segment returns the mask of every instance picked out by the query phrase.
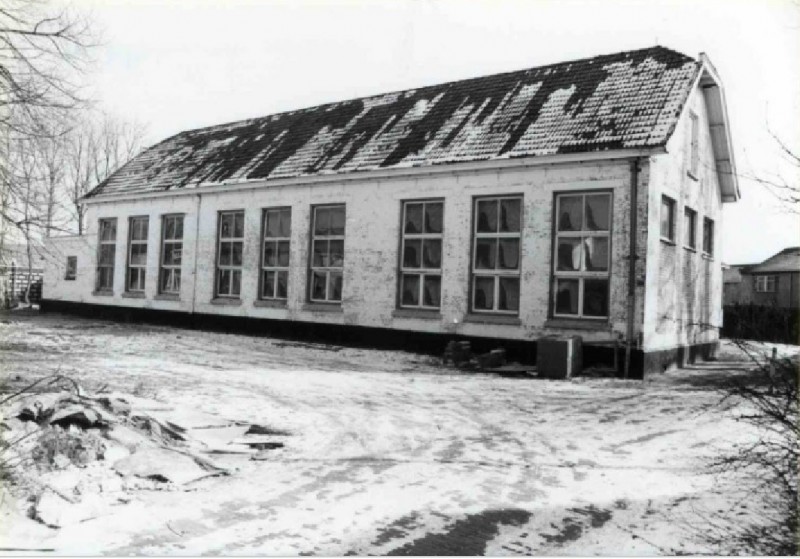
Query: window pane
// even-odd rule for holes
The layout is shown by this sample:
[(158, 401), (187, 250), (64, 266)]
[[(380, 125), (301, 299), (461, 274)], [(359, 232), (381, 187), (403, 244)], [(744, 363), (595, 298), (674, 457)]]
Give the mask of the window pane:
[(173, 218), (164, 218), (164, 229), (165, 227), (164, 235), (164, 239), (171, 239), (175, 238), (175, 233), (176, 223)]
[(277, 272), (277, 286), (276, 297), (284, 299), (287, 298), (288, 288), (288, 272), (284, 271), (279, 271), (281, 272)]
[(422, 241), (418, 239), (404, 240), (403, 266), (407, 268), (419, 268), (421, 264), (421, 251)]
[(130, 258), (130, 265), (137, 266), (146, 264), (147, 245), (143, 244), (134, 244), (129, 248), (131, 249)]
[(518, 269), (519, 263), (520, 241), (516, 239), (499, 239), (499, 268), (509, 270), (513, 270)]
[(340, 268), (343, 266), (344, 248), (344, 240), (331, 240), (329, 246), (330, 255), (329, 260), (329, 266), (334, 267)]
[(291, 233), (291, 210), (288, 208), (279, 211), (280, 219), (279, 236), (286, 238), (290, 237)]
[(177, 239), (183, 239), (183, 216), (179, 216), (174, 218), (175, 225), (175, 229), (174, 238)]
[(608, 270), (609, 252), (609, 241), (607, 237), (589, 237), (584, 240), (585, 253), (584, 254), (586, 271), (604, 271)]
[(315, 208), (315, 216), (314, 231), (315, 235), (328, 235), (330, 230), (330, 208)]
[(494, 310), (494, 277), (475, 277), (474, 288), (474, 308), (478, 310)]
[(314, 240), (313, 255), (313, 266), (318, 267), (324, 267), (328, 266), (328, 245), (329, 241), (323, 240)]
[(429, 233), (440, 234), (443, 230), (443, 202), (429, 202), (425, 204), (425, 232)]
[(328, 299), (332, 301), (341, 301), (342, 295), (342, 283), (343, 285), (342, 274), (339, 272), (329, 272), (329, 295)]
[(430, 307), (440, 307), (441, 276), (426, 276), (424, 281), (423, 304)]
[(173, 293), (179, 292), (180, 288), (180, 270), (174, 269), (166, 269), (162, 271), (161, 291)]
[(243, 242), (233, 242), (232, 245), (232, 266), (241, 266), (243, 261)]
[(234, 236), (237, 238), (244, 238), (244, 213), (236, 213), (234, 217)]
[(100, 223), (100, 236), (101, 240), (112, 241), (116, 239), (116, 220), (102, 220)]
[(583, 200), (582, 196), (559, 196), (558, 201), (559, 212), (558, 221), (558, 231), (581, 231), (583, 226), (582, 219), (582, 210)]
[(409, 306), (419, 306), (419, 292), (420, 276), (417, 274), (404, 274), (402, 279), (401, 296), (401, 304)]
[(584, 279), (584, 285), (583, 312), (584, 316), (600, 317), (604, 317), (608, 315), (608, 280), (604, 279)]
[(106, 265), (113, 266), (114, 262), (115, 254), (115, 247), (116, 246), (112, 245), (105, 244), (100, 246), (99, 263), (101, 265)]
[(272, 271), (264, 271), (262, 277), (262, 297), (270, 298), (274, 297), (275, 289), (275, 276), (276, 272)]
[(430, 268), (441, 268), (441, 240), (435, 239), (428, 239), (423, 242), (423, 267)]
[(406, 203), (405, 214), (404, 232), (410, 234), (415, 234), (422, 233), (423, 229), (422, 225), (423, 221), (423, 204), (419, 203)]
[(331, 209), (331, 224), (330, 235), (344, 235), (345, 231), (345, 210), (344, 206), (340, 206)]
[(230, 270), (218, 270), (218, 293), (222, 295), (228, 295), (230, 292)]
[(326, 300), (326, 288), (327, 276), (325, 272), (314, 272), (312, 275), (312, 291), (311, 298), (318, 300)]
[(274, 241), (265, 241), (264, 245), (263, 266), (268, 267), (272, 267), (276, 266), (277, 260), (277, 243)]
[(265, 236), (268, 237), (276, 237), (280, 236), (280, 216), (279, 212), (274, 210), (266, 211)]
[(557, 270), (562, 271), (576, 271), (580, 269), (581, 252), (580, 251), (580, 239), (576, 238), (562, 238), (558, 240), (557, 255)]
[(687, 208), (685, 209), (684, 224), (684, 241), (685, 245), (694, 248), (695, 246), (695, 212)]
[(231, 290), (233, 295), (240, 295), (241, 277), (241, 271), (237, 270), (233, 270), (232, 273), (231, 286)]
[(499, 282), (498, 307), (500, 310), (513, 311), (517, 311), (519, 308), (519, 278), (510, 278), (500, 277)]
[(113, 268), (102, 268), (99, 270), (98, 281), (98, 289), (111, 289), (113, 286)]
[(605, 231), (609, 230), (610, 204), (611, 195), (603, 194), (589, 195), (585, 196), (586, 204), (586, 230), (595, 231)]
[(555, 312), (558, 314), (578, 314), (578, 302), (579, 280), (567, 279), (558, 279), (556, 285), (556, 295)]
[(140, 219), (138, 218), (131, 220), (131, 240), (147, 240), (147, 231), (148, 219)]
[(288, 267), (290, 258), (290, 245), (289, 241), (282, 241), (278, 243), (278, 252), (277, 265), (280, 267)]
[(497, 200), (479, 200), (477, 204), (477, 232), (497, 232)]
[(478, 269), (495, 269), (496, 255), (496, 249), (497, 243), (496, 239), (478, 239), (476, 244), (475, 257), (475, 267)]
[(500, 230), (502, 232), (520, 232), (521, 214), (521, 199), (508, 199), (501, 201)]
[(232, 236), (233, 228), (233, 218), (232, 214), (221, 214), (220, 221), (220, 238), (229, 238)]

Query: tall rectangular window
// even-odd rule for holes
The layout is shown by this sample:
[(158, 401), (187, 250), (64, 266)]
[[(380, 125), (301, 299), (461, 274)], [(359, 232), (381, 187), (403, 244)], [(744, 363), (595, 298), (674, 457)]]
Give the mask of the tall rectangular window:
[(703, 221), (703, 253), (709, 256), (713, 256), (714, 250), (714, 222), (712, 219), (705, 217)]
[(511, 314), (517, 314), (519, 310), (520, 288), (520, 249), (522, 218), (522, 196), (501, 196), (495, 197), (475, 198), (473, 211), (472, 290), (472, 311)]
[(243, 260), (244, 226), (244, 211), (225, 211), (219, 213), (216, 286), (216, 296), (221, 297), (238, 298), (241, 290), (241, 280)]
[(130, 292), (143, 292), (145, 287), (148, 234), (149, 218), (145, 216), (143, 217), (132, 217), (129, 221), (129, 241), (127, 271), (126, 290)]
[(65, 280), (75, 280), (77, 276), (77, 256), (67, 256), (66, 265)]
[(310, 272), (310, 290), (309, 299), (313, 302), (340, 302), (342, 298), (345, 226), (345, 205), (329, 205), (312, 207), (312, 250)]
[(660, 215), (660, 235), (662, 239), (674, 243), (675, 241), (675, 200), (665, 195), (662, 196)]
[(179, 294), (181, 286), (181, 271), (184, 215), (164, 215), (162, 219), (162, 237), (161, 258), (159, 276), (159, 291), (163, 294)]
[(557, 194), (556, 199), (556, 208), (553, 304), (554, 316), (578, 318), (608, 318), (609, 304), (610, 234), (612, 203), (611, 193), (587, 193), (583, 194)]
[(113, 289), (116, 242), (117, 218), (99, 219), (98, 260), (97, 259), (96, 281), (96, 291), (112, 291)]
[(684, 246), (693, 250), (696, 249), (696, 234), (697, 212), (689, 207), (684, 207)]
[(404, 308), (421, 308), (436, 309), (440, 307), (442, 269), (443, 200), (426, 200), (424, 201), (408, 201), (403, 203), (403, 216), (401, 238), (400, 306)]
[(693, 178), (697, 178), (699, 169), (699, 124), (698, 117), (694, 112), (690, 112), (690, 132), (691, 136), (690, 157), (690, 171), (689, 171)]
[(268, 208), (263, 211), (263, 243), (261, 261), (261, 289), (260, 298), (267, 300), (286, 300), (288, 295), (288, 275), (290, 259), (291, 215), (291, 207), (283, 208)]

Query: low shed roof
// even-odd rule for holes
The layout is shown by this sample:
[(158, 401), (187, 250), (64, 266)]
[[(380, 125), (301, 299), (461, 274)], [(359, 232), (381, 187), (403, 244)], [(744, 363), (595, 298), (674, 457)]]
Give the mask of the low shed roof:
[(672, 133), (702, 64), (680, 53), (659, 46), (334, 103), (180, 133), (145, 150), (100, 185), (88, 197), (190, 188), (202, 185), (258, 179), (274, 179), (557, 154), (664, 146)]
[(783, 272), (800, 272), (800, 247), (789, 247), (769, 258), (760, 264), (750, 267), (746, 272), (752, 274), (761, 274)]

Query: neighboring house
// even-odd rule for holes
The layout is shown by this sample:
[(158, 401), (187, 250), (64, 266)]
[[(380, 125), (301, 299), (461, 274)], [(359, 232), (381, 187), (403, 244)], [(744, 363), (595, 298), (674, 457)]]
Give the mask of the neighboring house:
[[(739, 199), (722, 84), (706, 56), (696, 60), (665, 48), (656, 47), (335, 103), (180, 133), (144, 151), (86, 196), (88, 232), (82, 237), (51, 241), (62, 257), (46, 270), (44, 309), (142, 309), (195, 315), (261, 319), (268, 325), (327, 324), (353, 334), (403, 332), (404, 340), (417, 333), (530, 342), (547, 335), (579, 335), (590, 345), (621, 339), (633, 349), (632, 374), (660, 370), (678, 360), (715, 350), (721, 321), (722, 283), (719, 234), (723, 203)], [(64, 279), (68, 259), (77, 258), (76, 279)]]
[(783, 250), (759, 264), (733, 265), (724, 271), (724, 305), (750, 304), (755, 305), (799, 309), (800, 305), (800, 247), (791, 247)]

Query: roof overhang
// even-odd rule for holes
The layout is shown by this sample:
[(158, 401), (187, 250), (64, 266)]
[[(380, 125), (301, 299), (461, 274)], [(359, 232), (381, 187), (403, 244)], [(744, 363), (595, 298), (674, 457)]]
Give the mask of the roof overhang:
[(707, 110), (713, 150), (721, 193), (722, 202), (735, 202), (741, 199), (728, 118), (723, 86), (715, 68), (705, 53), (700, 53), (699, 58), (702, 64), (701, 72), (698, 83), (703, 92)]

